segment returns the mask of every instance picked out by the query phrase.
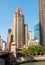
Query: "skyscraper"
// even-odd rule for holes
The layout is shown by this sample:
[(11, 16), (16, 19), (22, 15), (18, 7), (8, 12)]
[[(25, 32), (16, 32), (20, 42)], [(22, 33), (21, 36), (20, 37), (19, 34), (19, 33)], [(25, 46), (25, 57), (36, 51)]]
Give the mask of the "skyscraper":
[(39, 24), (36, 24), (34, 27), (34, 37), (35, 41), (36, 39), (40, 40), (40, 31)]
[(32, 40), (32, 31), (28, 31), (28, 41), (31, 40)]
[(14, 35), (14, 42), (16, 43), (17, 47), (18, 48), (22, 48), (23, 44), (25, 43), (24, 40), (25, 40), (24, 37), (24, 15), (21, 9), (19, 8), (18, 7), (14, 15), (14, 25), (13, 23), (14, 27), (13, 29), (15, 29), (11, 32), (15, 32)]
[(39, 0), (39, 18), (40, 30), (40, 43), (41, 45), (45, 45), (45, 0)]
[(32, 31), (28, 31), (28, 46), (29, 46), (32, 39)]
[(25, 48), (29, 47), (28, 46), (28, 25), (26, 24), (24, 25), (25, 31)]
[(19, 8), (17, 8), (16, 12), (14, 14), (14, 18), (12, 24), (12, 29), (9, 29), (8, 32), (8, 37), (7, 41), (9, 42), (7, 42), (10, 48), (9, 48), (12, 53), (13, 51), (14, 56), (16, 56), (16, 53), (19, 53), (17, 52), (23, 49), (23, 48), (27, 48), (28, 44), (28, 25), (26, 24), (25, 26), (24, 21), (24, 15), (21, 9)]

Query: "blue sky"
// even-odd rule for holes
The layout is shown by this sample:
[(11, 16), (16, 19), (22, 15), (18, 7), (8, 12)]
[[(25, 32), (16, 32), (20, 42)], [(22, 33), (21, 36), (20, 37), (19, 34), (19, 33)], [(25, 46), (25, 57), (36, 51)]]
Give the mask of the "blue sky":
[(33, 32), (33, 37), (34, 35), (34, 25), (38, 23), (38, 0), (0, 0), (0, 34), (4, 40), (7, 40), (8, 29), (11, 28), (12, 20), (13, 22), (14, 14), (15, 12), (17, 7), (20, 7), (22, 10), (24, 14), (25, 18), (25, 22), (24, 23), (28, 24), (28, 30)]

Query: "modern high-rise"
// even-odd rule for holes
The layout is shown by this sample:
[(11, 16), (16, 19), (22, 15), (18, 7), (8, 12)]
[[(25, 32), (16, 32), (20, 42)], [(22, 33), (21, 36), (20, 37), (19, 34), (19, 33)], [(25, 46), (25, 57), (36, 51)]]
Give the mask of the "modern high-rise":
[(39, 0), (39, 18), (40, 30), (40, 44), (45, 46), (45, 0)]
[(40, 29), (39, 24), (36, 24), (34, 27), (34, 37), (35, 41), (36, 39), (40, 40)]

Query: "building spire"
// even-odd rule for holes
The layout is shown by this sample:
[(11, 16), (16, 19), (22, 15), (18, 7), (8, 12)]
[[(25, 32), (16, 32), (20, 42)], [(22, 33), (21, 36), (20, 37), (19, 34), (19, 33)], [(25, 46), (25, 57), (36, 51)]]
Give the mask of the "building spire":
[(20, 12), (20, 14), (24, 14), (23, 13), (20, 7), (17, 7), (16, 12)]
[(22, 11), (20, 7), (19, 8), (18, 6), (16, 11)]

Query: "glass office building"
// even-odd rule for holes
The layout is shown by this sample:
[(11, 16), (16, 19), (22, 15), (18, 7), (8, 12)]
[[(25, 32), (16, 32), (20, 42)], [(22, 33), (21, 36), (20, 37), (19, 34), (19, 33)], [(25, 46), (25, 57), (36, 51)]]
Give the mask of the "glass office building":
[(40, 39), (40, 29), (39, 24), (36, 24), (34, 27), (34, 39)]

